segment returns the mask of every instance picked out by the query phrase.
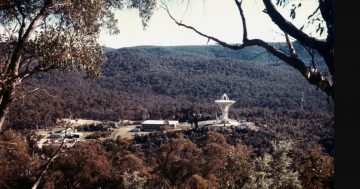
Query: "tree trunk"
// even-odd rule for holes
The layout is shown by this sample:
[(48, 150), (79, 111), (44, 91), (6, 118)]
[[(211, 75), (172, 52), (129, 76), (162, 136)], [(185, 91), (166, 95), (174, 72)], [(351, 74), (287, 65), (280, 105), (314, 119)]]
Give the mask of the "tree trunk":
[(13, 102), (15, 94), (15, 85), (16, 85), (15, 81), (13, 81), (10, 83), (3, 89), (2, 100), (0, 104), (0, 130), (1, 130), (5, 122), (5, 120), (9, 111), (10, 104)]

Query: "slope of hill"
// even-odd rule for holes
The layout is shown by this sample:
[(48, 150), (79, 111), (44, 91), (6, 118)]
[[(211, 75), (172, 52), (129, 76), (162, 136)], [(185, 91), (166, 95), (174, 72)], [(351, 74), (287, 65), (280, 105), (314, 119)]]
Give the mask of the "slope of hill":
[[(150, 118), (155, 119), (180, 117), (191, 109), (211, 117), (220, 112), (213, 101), (225, 93), (238, 102), (232, 107), (231, 114), (234, 118), (265, 117), (275, 117), (266, 115), (270, 113), (285, 114), (297, 118), (301, 116), (307, 116), (320, 117), (313, 113), (330, 115), (333, 110), (333, 105), (327, 101), (327, 97), (321, 92), (310, 86), (300, 74), (292, 68), (276, 60), (267, 53), (256, 56), (263, 51), (256, 47), (237, 52), (218, 46), (153, 47), (142, 46), (138, 47), (107, 50), (106, 54), (108, 61), (102, 66), (103, 74), (99, 78), (91, 80), (83, 80), (80, 73), (76, 72), (66, 75), (56, 72), (38, 75), (32, 78), (31, 82), (35, 82), (43, 86), (56, 97), (50, 97), (41, 92), (35, 94), (17, 102), (13, 107), (12, 116), (9, 121), (19, 126), (30, 124), (51, 125), (56, 118), (73, 116), (80, 118), (109, 120)], [(304, 113), (300, 113), (301, 100), (304, 95)], [(305, 52), (299, 48), (298, 54), (305, 57)]]

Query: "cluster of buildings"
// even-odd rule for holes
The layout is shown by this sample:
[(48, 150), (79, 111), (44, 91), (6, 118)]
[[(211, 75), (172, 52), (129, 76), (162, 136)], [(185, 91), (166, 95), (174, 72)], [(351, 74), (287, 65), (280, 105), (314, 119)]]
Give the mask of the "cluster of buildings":
[(78, 134), (77, 129), (73, 128), (68, 128), (61, 130), (57, 131), (53, 131), (49, 132), (49, 134), (48, 138), (53, 139), (62, 138), (66, 137), (67, 138), (80, 138), (81, 133), (79, 133)]
[[(259, 128), (252, 123), (245, 120), (239, 120), (229, 119), (228, 114), (229, 109), (231, 105), (235, 103), (235, 101), (229, 99), (229, 97), (224, 93), (219, 100), (215, 100), (215, 102), (219, 107), (222, 112), (222, 116), (214, 120), (199, 121), (197, 126), (236, 126), (240, 128), (247, 128), (255, 130)], [(112, 135), (117, 136), (121, 133), (123, 134), (129, 132), (127, 131), (134, 132), (138, 132), (142, 131), (149, 132), (154, 131), (169, 130), (177, 128), (179, 125), (179, 121), (175, 120), (146, 120), (140, 123), (142, 125), (132, 126), (131, 125), (132, 129), (128, 130), (128, 128), (115, 126), (115, 128), (122, 129), (127, 129), (126, 132), (120, 131), (115, 131), (118, 133), (112, 133)], [(73, 127), (47, 133), (40, 143), (44, 144), (49, 143), (57, 143), (63, 139), (66, 141), (70, 141), (85, 140), (81, 139), (82, 135), (81, 130), (85, 130), (78, 127), (80, 132)], [(128, 123), (132, 125), (136, 123)], [(183, 125), (187, 125), (186, 123)]]
[[(237, 101), (232, 100), (231, 101), (227, 95), (228, 94), (223, 94), (220, 99), (214, 101), (220, 107), (222, 114), (219, 119), (214, 120), (210, 120), (199, 122), (199, 126), (205, 126), (203, 125), (214, 126), (238, 126), (242, 128), (245, 127), (250, 127), (248, 126), (254, 127), (255, 125), (251, 122), (246, 122), (246, 120), (242, 120), (236, 121), (238, 120), (230, 119), (228, 116), (229, 109), (231, 105), (235, 103)], [(175, 128), (178, 126), (179, 122), (175, 120), (147, 120), (141, 123), (141, 131), (145, 131), (160, 130), (164, 127), (167, 126), (171, 128)]]

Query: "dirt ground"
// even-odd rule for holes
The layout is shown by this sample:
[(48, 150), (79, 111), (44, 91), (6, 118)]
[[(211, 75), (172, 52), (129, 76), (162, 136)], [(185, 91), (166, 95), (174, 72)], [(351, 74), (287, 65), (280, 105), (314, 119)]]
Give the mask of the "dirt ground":
[[(134, 138), (135, 134), (140, 135), (145, 135), (151, 132), (131, 132), (130, 130), (140, 125), (130, 125), (128, 126), (122, 126), (118, 128), (115, 128), (109, 138), (115, 140), (119, 135), (123, 138), (131, 139)], [(101, 121), (94, 120), (78, 119), (62, 119), (62, 121), (64, 121), (68, 123), (71, 123), (71, 126), (76, 128), (77, 127), (81, 125), (88, 124), (97, 123), (101, 123)], [(40, 128), (37, 132), (38, 134), (44, 136), (44, 138), (48, 136), (50, 131), (57, 131), (65, 129), (65, 127), (57, 127), (49, 130), (41, 129)], [(173, 130), (185, 130), (190, 128), (190, 125), (186, 123), (180, 123), (178, 127)], [(87, 131), (78, 131), (79, 134), (80, 132), (80, 139), (82, 139), (95, 132)]]
[(137, 126), (138, 125), (133, 125), (129, 126), (125, 126), (118, 128), (114, 129), (114, 130), (111, 136), (110, 137), (111, 139), (115, 139), (119, 136), (121, 136), (123, 138), (131, 139), (136, 135), (134, 134), (143, 135), (150, 133), (148, 132), (131, 132), (129, 131)]

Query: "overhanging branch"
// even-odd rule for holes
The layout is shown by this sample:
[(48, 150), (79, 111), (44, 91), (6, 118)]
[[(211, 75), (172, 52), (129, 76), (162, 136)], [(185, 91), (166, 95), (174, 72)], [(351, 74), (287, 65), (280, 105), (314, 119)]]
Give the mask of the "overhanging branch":
[[(58, 96), (52, 95), (44, 88), (38, 85), (30, 83), (21, 83), (24, 85), (29, 85), (35, 87), (34, 89), (21, 96), (20, 98), (23, 99), (29, 95), (30, 95), (38, 91), (40, 91), (44, 92), (47, 96), (52, 97), (56, 97)], [(23, 90), (25, 90), (24, 88)]]
[(239, 0), (235, 0), (235, 2), (239, 10), (240, 15), (242, 20), (243, 30), (243, 42), (247, 41), (248, 40), (247, 35), (247, 31), (246, 20), (244, 15), (243, 10), (241, 6), (242, 2), (242, 0), (238, 1)]
[(25, 44), (29, 39), (31, 35), (34, 31), (37, 25), (42, 19), (45, 15), (47, 11), (47, 9), (51, 6), (52, 2), (51, 0), (46, 0), (48, 1), (45, 1), (43, 6), (39, 12), (30, 23), (27, 29), (25, 30), (24, 28), (22, 29), (24, 33), (22, 37), (20, 38), (19, 39), (13, 52), (12, 55), (8, 70), (9, 74), (14, 76), (18, 75), (18, 69), (20, 65), (21, 53), (20, 53), (24, 48)]
[(323, 51), (323, 48), (325, 48), (326, 44), (325, 42), (318, 40), (315, 38), (310, 36), (303, 32), (295, 26), (290, 22), (285, 19), (277, 10), (271, 0), (263, 0), (267, 13), (275, 24), (283, 31), (291, 36), (301, 43), (305, 46), (312, 48), (313, 48), (319, 51)]
[(265, 49), (273, 55), (283, 61), (287, 64), (293, 67), (301, 73), (307, 80), (311, 84), (316, 86), (322, 90), (330, 96), (333, 97), (333, 87), (331, 82), (320, 74), (320, 72), (316, 69), (312, 69), (306, 65), (303, 61), (296, 56), (295, 50), (288, 38), (287, 33), (286, 35), (288, 42), (288, 46), (290, 49), (290, 56), (281, 50), (260, 39), (254, 39), (248, 40), (247, 35), (246, 21), (241, 6), (241, 1), (234, 0), (237, 5), (243, 22), (243, 44), (230, 44), (212, 36), (203, 33), (198, 30), (192, 26), (187, 25), (180, 22), (175, 19), (170, 13), (169, 9), (163, 3), (164, 8), (167, 12), (170, 18), (178, 25), (189, 29), (193, 31), (201, 36), (205, 37), (209, 40), (212, 40), (216, 42), (220, 45), (234, 50), (239, 50), (249, 46), (259, 46)]
[(334, 0), (319, 0), (319, 6), (321, 14), (326, 23), (328, 33), (327, 40), (328, 44), (331, 46), (333, 45), (334, 41), (333, 42), (334, 36)]
[(286, 42), (288, 46), (290, 53), (290, 54), (292, 57), (296, 57), (297, 56), (296, 53), (295, 49), (292, 44), (289, 38), (288, 34), (285, 34)]
[(238, 50), (243, 48), (246, 46), (242, 45), (235, 45), (227, 43), (216, 38), (205, 34), (199, 31), (193, 27), (188, 25), (186, 25), (176, 20), (170, 13), (167, 7), (163, 8), (166, 10), (170, 18), (178, 25), (189, 29), (192, 30), (198, 34), (210, 40), (214, 41), (223, 46), (234, 50)]

